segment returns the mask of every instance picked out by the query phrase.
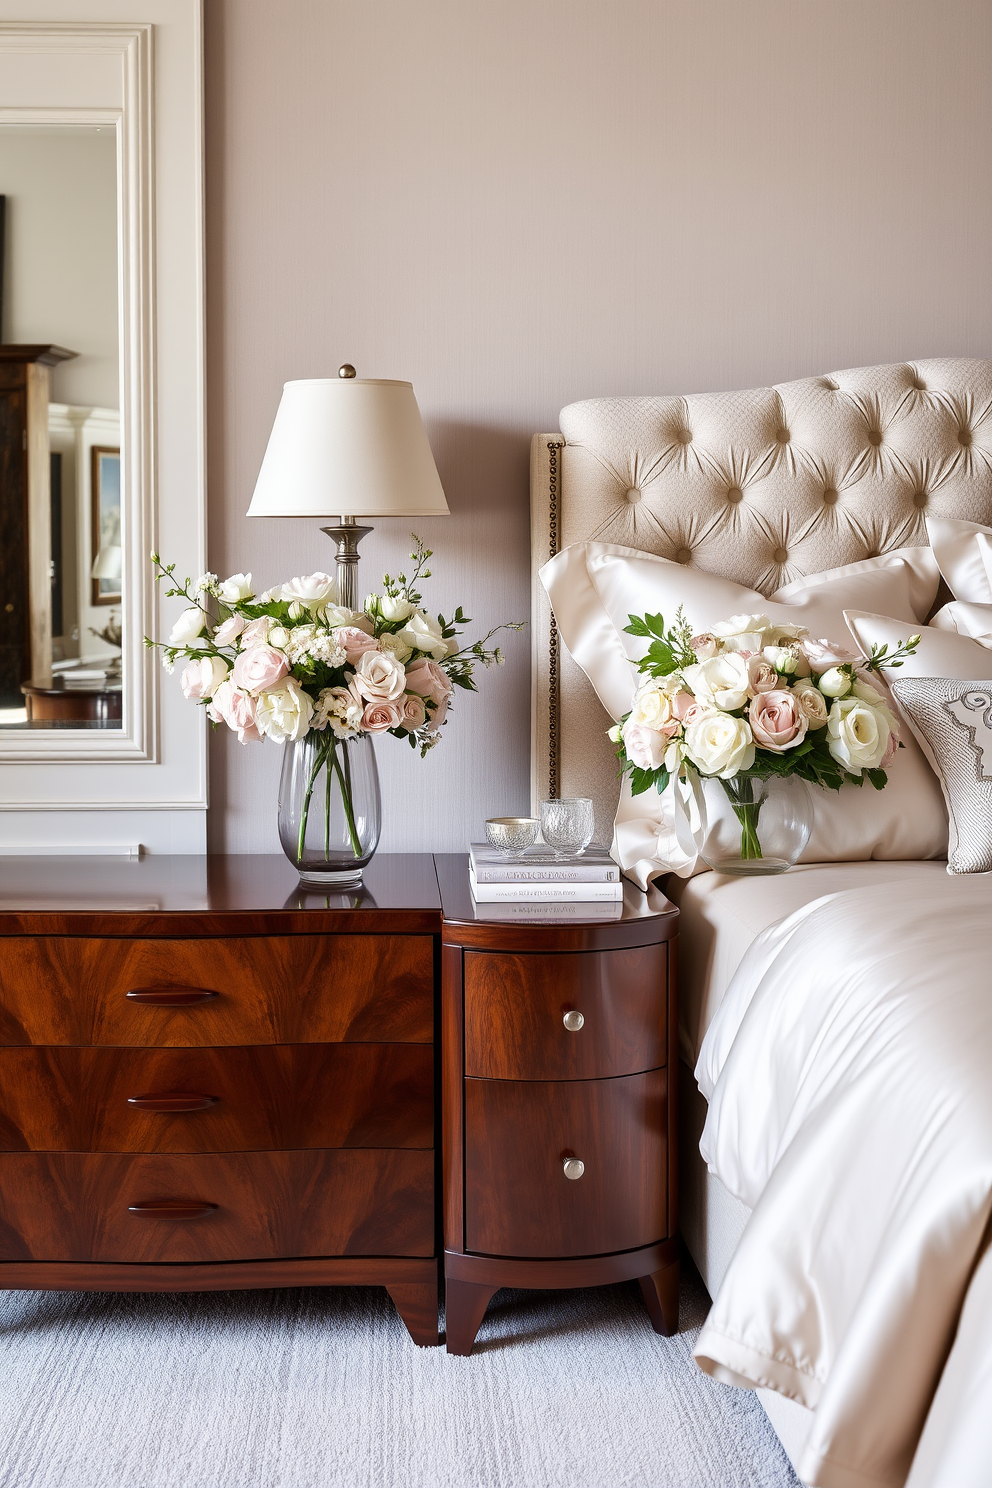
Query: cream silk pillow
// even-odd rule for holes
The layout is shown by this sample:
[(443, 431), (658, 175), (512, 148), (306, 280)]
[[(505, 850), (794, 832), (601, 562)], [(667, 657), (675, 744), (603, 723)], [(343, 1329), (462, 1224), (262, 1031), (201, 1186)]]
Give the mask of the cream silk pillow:
[(992, 604), (992, 529), (971, 522), (946, 518), (927, 518), (926, 527), (932, 550), (940, 572), (956, 600), (979, 605)]
[[(936, 594), (940, 574), (929, 548), (904, 549), (793, 582), (769, 598), (727, 579), (623, 547), (588, 542), (564, 550), (540, 571), (564, 642), (614, 720), (630, 709), (635, 689), (635, 662), (643, 653), (644, 641), (623, 633), (630, 614), (661, 613), (671, 622), (680, 603), (698, 632), (737, 613), (756, 613), (807, 627), (813, 637), (845, 643), (844, 610), (868, 608), (868, 596), (887, 596), (886, 612), (903, 618), (902, 639), (919, 626)], [(947, 824), (937, 780), (910, 737), (889, 770), (889, 784), (884, 792), (848, 785), (838, 793), (813, 791), (815, 810), (813, 831), (801, 862), (944, 857), (947, 845)], [(634, 798), (624, 783), (615, 826), (614, 853), (623, 868), (643, 886), (660, 873), (673, 872), (686, 877), (698, 867), (676, 842), (671, 799), (651, 791)]]

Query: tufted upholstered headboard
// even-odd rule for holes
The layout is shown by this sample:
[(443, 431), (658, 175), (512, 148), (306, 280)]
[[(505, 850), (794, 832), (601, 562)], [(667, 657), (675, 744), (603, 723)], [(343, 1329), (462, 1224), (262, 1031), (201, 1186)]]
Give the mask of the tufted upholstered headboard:
[(535, 801), (547, 795), (587, 795), (597, 802), (597, 839), (609, 843), (618, 792), (614, 751), (604, 736), (609, 720), (584, 676), (561, 646), (537, 569), (563, 547), (590, 539), (624, 545), (734, 578), (768, 595), (792, 580), (899, 547), (927, 542), (924, 512), (992, 525), (992, 360), (936, 359), (843, 371), (761, 389), (704, 395), (590, 399), (562, 409), (560, 434), (535, 434), (531, 456), (533, 681), (532, 710), (532, 794)]

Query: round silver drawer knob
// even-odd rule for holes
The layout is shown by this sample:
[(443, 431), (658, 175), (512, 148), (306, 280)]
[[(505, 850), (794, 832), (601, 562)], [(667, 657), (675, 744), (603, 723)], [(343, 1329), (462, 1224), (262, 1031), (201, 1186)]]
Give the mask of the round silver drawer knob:
[(585, 1169), (584, 1164), (581, 1160), (574, 1158), (570, 1158), (563, 1161), (563, 1170), (566, 1178), (574, 1181), (579, 1179), (583, 1176)]
[(585, 1021), (584, 1016), (581, 1012), (574, 1010), (570, 1010), (565, 1013), (563, 1017), (563, 1023), (566, 1030), (572, 1032), (576, 1032), (582, 1029)]

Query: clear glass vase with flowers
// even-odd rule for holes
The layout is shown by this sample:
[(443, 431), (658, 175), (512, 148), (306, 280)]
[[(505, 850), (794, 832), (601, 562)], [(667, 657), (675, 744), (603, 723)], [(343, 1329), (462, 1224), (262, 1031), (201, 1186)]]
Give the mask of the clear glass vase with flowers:
[(256, 595), (251, 574), (236, 574), (222, 581), (209, 572), (196, 581), (176, 579), (175, 567), (152, 555), (157, 580), (166, 582), (166, 595), (187, 602), (166, 643), (146, 639), (147, 646), (160, 645), (167, 671), (184, 662), (180, 683), (187, 698), (204, 707), (212, 723), (229, 726), (243, 744), (268, 739), (286, 747), (280, 788), (279, 823), (281, 845), (305, 883), (354, 885), (377, 847), (380, 821), (378, 778), (371, 740), (386, 733), (405, 740), (424, 757), (440, 740), (456, 688), (475, 691), (474, 671), (502, 663), (502, 649), (489, 643), (501, 629), (521, 630), (523, 622), (500, 624), (474, 643), (463, 642), (463, 630), (472, 623), (459, 606), (450, 618), (427, 612), (418, 586), (430, 576), (431, 551), (415, 536), (411, 574), (383, 578), (381, 591), (370, 594), (359, 612), (338, 605), (335, 581), (323, 571), (291, 579)]
[[(846, 783), (883, 789), (887, 781), (886, 769), (900, 745), (898, 721), (876, 672), (899, 664), (920, 642), (915, 634), (893, 651), (879, 647), (864, 661), (828, 640), (813, 640), (802, 626), (785, 624), (760, 614), (737, 615), (696, 633), (681, 608), (668, 628), (661, 615), (631, 616), (625, 632), (646, 642), (637, 670), (642, 678), (631, 711), (609, 731), (633, 793), (673, 790), (677, 828), (691, 836), (704, 861), (724, 872), (779, 872), (798, 859), (809, 833), (809, 812), (802, 804), (803, 786), (791, 798), (783, 787), (794, 781), (837, 791)], [(714, 820), (713, 791), (718, 789), (738, 830), (731, 843), (726, 830), (708, 831)]]

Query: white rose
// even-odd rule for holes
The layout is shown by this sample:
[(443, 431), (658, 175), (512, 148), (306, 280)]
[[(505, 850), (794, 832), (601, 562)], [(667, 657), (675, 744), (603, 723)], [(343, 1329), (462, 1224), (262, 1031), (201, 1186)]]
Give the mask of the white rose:
[(684, 743), (685, 753), (703, 774), (729, 779), (752, 765), (756, 756), (751, 729), (744, 719), (734, 717), (724, 712), (707, 711), (686, 726)]
[(255, 724), (262, 733), (278, 742), (298, 740), (307, 733), (314, 708), (313, 700), (292, 677), (286, 677), (283, 681), (257, 695), (255, 710)]
[(644, 726), (653, 730), (661, 730), (674, 719), (671, 694), (652, 685), (640, 690), (635, 699), (630, 716), (630, 722), (636, 726)]
[(827, 741), (829, 750), (834, 759), (850, 773), (859, 775), (866, 769), (879, 768), (889, 746), (890, 728), (887, 710), (857, 697), (849, 696), (835, 701), (828, 714)]
[(411, 649), (403, 640), (401, 634), (382, 633), (379, 638), (379, 644), (383, 651), (392, 655), (401, 663), (406, 662), (413, 654)]
[(749, 699), (749, 679), (747, 661), (737, 652), (726, 652), (685, 668), (682, 674), (686, 685), (693, 693), (698, 701), (721, 711), (732, 711), (743, 707)]
[(622, 725), (616, 722), (607, 732), (607, 737), (615, 744), (619, 744), (622, 736)]
[(818, 682), (819, 689), (826, 697), (835, 698), (841, 698), (851, 691), (852, 684), (849, 675), (840, 667), (835, 666), (830, 668), (819, 677)]
[(186, 609), (175, 622), (167, 644), (174, 646), (184, 646), (195, 640), (203, 631), (206, 621), (206, 617), (202, 609), (196, 606)]
[(816, 685), (809, 681), (798, 681), (794, 687), (797, 706), (811, 729), (815, 730), (824, 727), (827, 722), (827, 707), (823, 697)]
[(366, 615), (338, 605), (330, 605), (325, 608), (323, 619), (326, 625), (332, 630), (343, 627), (358, 629), (369, 635), (373, 634), (373, 625)]
[(267, 644), (283, 651), (292, 644), (292, 639), (290, 631), (279, 625), (269, 627), (267, 638)]
[(447, 644), (442, 636), (440, 626), (436, 621), (421, 610), (415, 610), (403, 628), (397, 634), (412, 650), (416, 650), (429, 654), (436, 662), (445, 659), (448, 653)]
[(886, 695), (870, 681), (860, 676), (855, 679), (852, 688), (852, 695), (857, 697), (866, 702), (884, 717), (889, 725), (890, 731), (899, 735), (899, 722), (889, 705)]
[(720, 640), (745, 634), (764, 634), (772, 628), (771, 622), (767, 616), (758, 614), (737, 614), (711, 627), (710, 634)]
[(385, 652), (368, 650), (362, 653), (356, 666), (353, 684), (356, 691), (368, 701), (394, 701), (402, 695), (406, 686), (406, 677), (403, 665), (393, 656)]
[(281, 585), (281, 599), (288, 604), (296, 603), (312, 612), (317, 612), (324, 609), (336, 599), (337, 590), (334, 578), (321, 571), (309, 575), (296, 577)]
[(775, 670), (779, 675), (786, 676), (793, 675), (796, 671), (798, 663), (798, 657), (795, 651), (790, 646), (774, 645), (768, 645), (763, 648), (762, 653), (763, 657)]
[(623, 726), (622, 736), (627, 757), (637, 768), (645, 770), (656, 770), (662, 765), (669, 743), (668, 737), (645, 725), (636, 723), (631, 716)]
[(217, 597), (223, 602), (229, 605), (233, 605), (253, 597), (254, 593), (252, 586), (252, 574), (239, 574), (231, 576), (218, 585), (217, 592)]
[(406, 620), (414, 613), (414, 605), (406, 598), (405, 594), (395, 595), (369, 596), (378, 600), (379, 610), (384, 620), (391, 623)]

